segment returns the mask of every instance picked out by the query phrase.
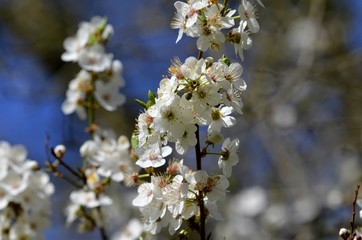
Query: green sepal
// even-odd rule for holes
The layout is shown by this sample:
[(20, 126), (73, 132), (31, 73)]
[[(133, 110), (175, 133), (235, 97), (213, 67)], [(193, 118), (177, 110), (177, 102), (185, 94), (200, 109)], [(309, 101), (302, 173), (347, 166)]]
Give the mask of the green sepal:
[(97, 38), (95, 35), (96, 34), (93, 34), (89, 36), (88, 43), (86, 43), (90, 46), (94, 45), (98, 43), (98, 39)]
[(107, 24), (107, 17), (103, 17), (102, 20), (101, 24), (99, 25), (94, 33), (90, 35), (87, 44), (90, 46), (98, 44), (102, 42), (101, 36)]
[(136, 149), (139, 143), (137, 135), (134, 133), (133, 133), (131, 137), (131, 145), (132, 149)]
[(102, 23), (100, 25), (97, 30), (101, 32), (103, 32), (107, 24), (108, 19), (106, 18), (108, 17), (103, 17), (102, 19)]
[(148, 98), (149, 98), (147, 102), (144, 102), (138, 99), (135, 99), (137, 103), (143, 107), (143, 108), (147, 110), (148, 108), (152, 106), (156, 103), (156, 99), (157, 95), (151, 91), (149, 89), (148, 94)]
[(228, 65), (226, 66), (230, 66), (230, 63), (231, 65), (229, 58), (223, 54), (221, 58), (222, 61), (226, 64)]

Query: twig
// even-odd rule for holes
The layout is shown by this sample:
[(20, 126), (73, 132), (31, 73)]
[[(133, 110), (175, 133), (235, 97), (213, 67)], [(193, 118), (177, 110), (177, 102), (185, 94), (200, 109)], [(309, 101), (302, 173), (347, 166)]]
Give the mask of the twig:
[(50, 163), (50, 157), (49, 152), (50, 154), (49, 147), (49, 138), (50, 138), (48, 133), (46, 131), (45, 135), (46, 133), (45, 146), (45, 150), (46, 162)]
[(85, 180), (84, 176), (83, 176), (70, 167), (67, 163), (62, 160), (61, 158), (57, 157), (54, 151), (54, 149), (51, 149), (51, 151), (52, 155), (56, 158), (60, 165), (61, 165), (65, 168), (71, 173), (78, 178), (84, 182), (85, 182)]
[(109, 239), (106, 233), (105, 229), (103, 225), (103, 217), (101, 207), (99, 207), (101, 206), (97, 207), (97, 209), (99, 216), (101, 220), (102, 225), (98, 226), (101, 236), (102, 240), (107, 240)]
[[(205, 213), (205, 209), (203, 197), (203, 193), (200, 189), (197, 199), (198, 199), (198, 204), (200, 208), (200, 230), (199, 228), (200, 238), (201, 240), (205, 240), (206, 238), (205, 224), (206, 220)], [(201, 162), (202, 156), (201, 157), (200, 143), (199, 130), (199, 126), (196, 124), (197, 129), (195, 135), (196, 133), (197, 144), (196, 142), (195, 148), (196, 160), (196, 164), (197, 170), (202, 170), (202, 166)]]
[(56, 171), (57, 172), (53, 172), (54, 176), (64, 179), (64, 180), (78, 189), (80, 189), (83, 187), (77, 184), (79, 183), (77, 183), (73, 180), (67, 176), (60, 172)]
[[(49, 147), (49, 137), (48, 133), (46, 133), (45, 148), (45, 152), (46, 158), (45, 162), (47, 167), (47, 171), (49, 171), (53, 173), (54, 175), (55, 176), (63, 179), (69, 183), (77, 188), (82, 188), (77, 183), (70, 178), (64, 174), (58, 171), (57, 171), (56, 167), (59, 163), (63, 162), (55, 155), (54, 149)], [(53, 153), (51, 154), (56, 158), (56, 162), (55, 163), (51, 163), (51, 158), (49, 153)]]
[(351, 231), (352, 235), (354, 233), (355, 225), (354, 227), (355, 223), (356, 207), (356, 203), (359, 191), (360, 185), (357, 185), (356, 189), (355, 190), (355, 194), (354, 199), (352, 203), (352, 218), (350, 222)]

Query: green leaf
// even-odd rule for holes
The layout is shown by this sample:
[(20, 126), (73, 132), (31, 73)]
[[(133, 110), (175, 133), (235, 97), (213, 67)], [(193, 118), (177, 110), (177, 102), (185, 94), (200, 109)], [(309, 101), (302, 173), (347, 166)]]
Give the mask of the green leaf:
[(149, 100), (152, 104), (153, 106), (155, 104), (155, 100), (157, 96), (155, 95), (157, 94), (153, 93), (150, 89), (148, 92), (148, 96)]
[(148, 108), (146, 103), (138, 99), (135, 99), (136, 102), (142, 107), (147, 110)]

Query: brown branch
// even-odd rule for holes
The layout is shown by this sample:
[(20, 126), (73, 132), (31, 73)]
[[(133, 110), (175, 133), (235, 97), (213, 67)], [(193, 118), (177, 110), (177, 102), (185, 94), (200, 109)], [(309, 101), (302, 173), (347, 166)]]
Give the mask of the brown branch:
[(355, 190), (355, 194), (354, 199), (352, 203), (352, 218), (350, 222), (351, 232), (353, 235), (355, 227), (355, 222), (356, 208), (356, 204), (359, 191), (360, 185), (357, 185), (356, 189)]
[[(206, 215), (204, 203), (204, 196), (202, 191), (200, 191), (198, 197), (198, 204), (200, 208), (200, 232), (199, 230), (201, 240), (206, 240)], [(196, 133), (197, 142), (195, 146), (196, 162), (197, 171), (198, 170), (202, 170), (202, 165), (201, 161), (202, 159), (200, 143), (199, 128), (198, 124), (196, 124), (197, 129), (195, 135)], [(203, 52), (199, 50), (198, 55), (198, 60), (200, 60), (203, 56)]]
[(86, 183), (85, 177), (81, 174), (77, 172), (65, 162), (62, 159), (62, 158), (57, 157), (55, 153), (53, 148), (51, 148), (51, 152), (52, 154), (56, 159), (59, 163), (61, 165), (66, 169), (72, 174), (80, 180), (84, 182), (82, 183)]

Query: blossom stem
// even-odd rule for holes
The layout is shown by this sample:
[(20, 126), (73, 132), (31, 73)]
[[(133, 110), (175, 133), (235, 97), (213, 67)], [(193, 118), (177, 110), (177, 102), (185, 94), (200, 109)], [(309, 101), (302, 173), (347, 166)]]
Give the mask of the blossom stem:
[(52, 172), (56, 177), (64, 179), (64, 180), (70, 184), (78, 189), (80, 189), (83, 187), (77, 184), (79, 183), (77, 183), (71, 179), (71, 178), (60, 172), (55, 169), (52, 169), (50, 168), (46, 171)]
[(228, 0), (224, 0), (223, 3), (223, 9), (221, 11), (221, 15), (224, 16), (225, 16), (225, 12), (228, 4)]
[[(89, 105), (88, 108), (88, 130), (90, 135), (90, 139), (93, 140), (94, 136), (95, 124), (95, 106), (96, 106), (94, 94), (95, 84), (95, 74), (92, 73), (92, 80), (91, 78), (92, 86), (92, 90), (88, 95), (87, 101)], [(99, 226), (98, 227), (101, 237), (102, 240), (107, 240), (109, 239), (106, 233), (105, 229), (103, 225)], [(103, 219), (101, 207), (100, 206), (96, 208), (101, 219)], [(81, 169), (85, 169), (87, 163), (85, 157), (83, 160), (83, 168)]]
[(203, 194), (204, 193), (200, 192), (200, 203), (199, 201), (200, 207), (200, 239), (202, 240), (206, 240), (206, 229), (205, 225), (206, 221), (204, 202), (204, 199)]
[(108, 237), (103, 226), (99, 228), (101, 234), (102, 240), (108, 240)]
[(77, 189), (81, 189), (83, 187), (80, 186), (74, 181), (68, 177), (64, 175), (63, 176), (59, 176), (62, 178), (70, 184), (77, 188)]
[[(201, 153), (200, 141), (199, 130), (199, 126), (200, 125), (196, 124), (196, 128), (197, 128), (195, 133), (196, 135), (197, 142), (195, 146), (196, 162), (197, 171), (198, 170), (202, 170), (202, 166), (201, 161), (202, 158)], [(203, 51), (199, 51), (198, 54), (198, 60), (200, 60), (203, 56)]]
[(207, 152), (204, 154), (213, 155), (220, 155), (218, 156), (223, 155), (223, 153), (217, 152)]
[(62, 160), (60, 159), (58, 159), (60, 164), (65, 168), (71, 173), (75, 176), (81, 180), (84, 180), (84, 177), (83, 177), (78, 173), (75, 171), (67, 164)]
[(199, 51), (198, 54), (198, 60), (200, 60), (203, 56), (203, 51)]
[(196, 133), (196, 136), (197, 142), (195, 146), (196, 162), (196, 166), (197, 170), (202, 170), (201, 156), (200, 143), (199, 130), (199, 126), (200, 125), (196, 124), (197, 129), (195, 135)]
[(94, 110), (95, 102), (93, 92), (89, 94), (88, 99), (89, 103), (88, 112), (88, 126), (90, 137), (90, 139), (93, 139), (93, 133), (94, 133), (93, 129), (92, 129), (95, 122), (95, 108)]
[[(91, 81), (92, 87), (92, 91), (88, 92), (87, 95), (87, 109), (88, 115), (87, 113), (88, 123), (88, 127), (87, 129), (90, 135), (90, 139), (93, 140), (94, 133), (95, 115), (95, 107), (94, 90), (95, 86), (94, 81), (95, 83), (95, 77), (93, 73), (91, 73), (92, 78)], [(87, 163), (85, 157), (83, 160), (82, 169), (85, 169)]]
[(94, 93), (95, 91), (95, 82), (97, 78), (97, 77), (96, 73), (92, 72), (91, 71), (92, 80), (91, 78), (92, 89), (88, 94), (87, 98), (88, 108), (88, 130), (90, 135), (90, 139), (93, 139), (94, 132), (95, 116), (96, 105)]
[[(199, 231), (200, 235), (200, 240), (206, 240), (206, 229), (205, 225), (206, 221), (206, 216), (204, 202), (204, 196), (202, 191), (199, 191), (198, 202), (200, 209), (200, 227)], [(200, 143), (200, 138), (199, 127), (197, 123), (196, 125), (197, 129), (196, 130), (196, 136), (197, 142), (195, 146), (196, 162), (197, 171), (198, 170), (202, 170), (202, 165), (201, 161), (202, 159)], [(203, 51), (199, 51), (198, 54), (198, 60), (200, 60), (203, 56)]]
[[(81, 180), (84, 180), (84, 177), (82, 175), (77, 172), (72, 168), (65, 162), (62, 159), (62, 158), (57, 157), (54, 151), (54, 149), (51, 149), (52, 156), (53, 155), (56, 159), (56, 161), (66, 169), (72, 174), (76, 177)], [(57, 166), (57, 163), (56, 164)]]
[[(90, 221), (93, 226), (97, 226), (97, 223), (95, 219), (86, 211), (85, 207), (81, 207), (82, 215), (83, 216)], [(103, 226), (99, 226), (98, 228), (100, 232), (102, 240), (107, 240), (109, 239)], [(101, 211), (100, 207), (97, 207), (98, 214), (101, 216)]]
[(138, 179), (150, 177), (151, 175), (147, 173), (145, 174), (141, 174), (137, 176)]
[[(105, 229), (103, 225), (101, 225), (100, 227), (99, 225), (99, 230), (101, 235), (101, 239), (103, 240), (107, 240), (109, 239), (106, 233)], [(103, 222), (103, 218), (102, 214), (101, 207), (97, 207), (97, 210), (102, 222)]]
[[(200, 227), (199, 231), (200, 235), (200, 240), (205, 240), (206, 238), (206, 234), (205, 227), (206, 219), (205, 212), (204, 199), (203, 192), (201, 191), (199, 191), (198, 198), (198, 204), (200, 208)], [(202, 166), (201, 161), (202, 157), (200, 147), (199, 127), (197, 123), (196, 125), (197, 129), (196, 132), (196, 136), (197, 142), (195, 146), (196, 161), (197, 169), (198, 170), (202, 170)]]
[(350, 222), (351, 228), (351, 233), (354, 233), (355, 228), (354, 223), (355, 225), (355, 218), (356, 212), (355, 208), (357, 200), (360, 187), (360, 185), (357, 185), (357, 186), (355, 190), (355, 195), (354, 199), (352, 203), (352, 218)]

